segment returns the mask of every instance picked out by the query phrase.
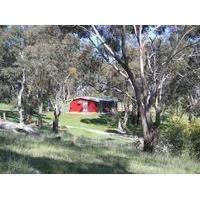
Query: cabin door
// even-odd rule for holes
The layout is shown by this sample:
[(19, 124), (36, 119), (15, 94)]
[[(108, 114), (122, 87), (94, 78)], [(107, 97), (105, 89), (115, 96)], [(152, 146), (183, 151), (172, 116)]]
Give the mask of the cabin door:
[(88, 112), (88, 101), (83, 100), (83, 112)]

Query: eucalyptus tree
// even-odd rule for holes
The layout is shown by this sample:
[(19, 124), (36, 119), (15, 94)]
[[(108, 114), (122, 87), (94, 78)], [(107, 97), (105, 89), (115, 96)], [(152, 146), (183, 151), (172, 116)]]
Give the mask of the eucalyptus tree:
[[(22, 125), (23, 121), (22, 106), (22, 94), (24, 90), (25, 78), (25, 67), (24, 65), (20, 65), (20, 63), (23, 59), (23, 50), (26, 45), (26, 40), (24, 37), (23, 33), (24, 27), (22, 26), (11, 26), (13, 27), (7, 26), (9, 27), (4, 28), (4, 36), (1, 42), (2, 42), (3, 49), (4, 51), (1, 62), (2, 67), (1, 68), (1, 80), (3, 83), (3, 88), (8, 90), (7, 91), (7, 97), (9, 100), (15, 95), (17, 95), (17, 104), (19, 115), (19, 121)], [(5, 95), (3, 98), (5, 99)]]
[[(151, 112), (154, 105), (158, 105), (160, 101), (158, 97), (164, 98), (162, 91), (165, 85), (166, 80), (170, 77), (171, 73), (174, 69), (174, 62), (181, 57), (184, 50), (196, 45), (199, 41), (191, 40), (188, 36), (199, 28), (198, 26), (135, 26), (127, 26), (122, 26), (79, 26), (81, 29), (89, 34), (88, 38), (102, 56), (109, 64), (110, 68), (112, 68), (121, 76), (128, 81), (129, 85), (136, 100), (141, 120), (144, 139), (144, 151), (152, 152), (154, 147), (157, 129), (152, 120)], [(129, 54), (129, 49), (134, 50), (136, 56), (132, 57)]]
[(11, 46), (9, 42), (10, 38), (10, 35), (7, 27), (6, 26), (0, 28), (0, 100), (7, 101), (9, 102), (12, 98), (15, 86), (16, 85), (12, 84), (12, 80), (16, 77), (16, 72), (15, 74), (16, 69), (13, 65), (13, 64), (16, 60), (16, 58), (10, 46)]
[(200, 44), (198, 44), (190, 50), (187, 54), (189, 56), (184, 56), (181, 61), (178, 65), (179, 69), (174, 75), (171, 79), (171, 82), (169, 82), (169, 88), (167, 91), (166, 101), (167, 105), (171, 105), (171, 108), (173, 105), (173, 108), (177, 108), (177, 111), (181, 112), (188, 113), (189, 120), (191, 120), (192, 116), (200, 116), (200, 108), (199, 104), (200, 92), (200, 56), (200, 50), (199, 46)]
[(65, 98), (66, 85), (70, 83), (69, 79), (74, 79), (76, 70), (78, 66), (79, 46), (79, 40), (75, 35), (70, 33), (66, 35), (62, 34), (57, 26), (11, 26), (6, 30), (4, 40), (2, 41), (4, 45), (1, 63), (2, 67), (1, 74), (1, 81), (4, 81), (4, 92), (7, 85), (10, 92), (12, 88), (12, 96), (17, 96), (17, 104), (18, 106), (20, 123), (23, 123), (24, 118), (30, 118), (33, 113), (33, 109), (38, 109), (40, 117), (43, 105), (50, 101), (54, 107), (54, 114), (57, 121), (60, 112), (61, 97)]
[(75, 77), (76, 68), (78, 64), (77, 62), (79, 54), (79, 39), (72, 34), (63, 35), (56, 26), (32, 26), (27, 29), (25, 33), (29, 40), (29, 44), (25, 50), (26, 59), (26, 63), (29, 67), (29, 84), (27, 84), (27, 88), (29, 96), (36, 100), (36, 104), (38, 105), (39, 109), (39, 114), (41, 115), (43, 103), (50, 102), (54, 109), (54, 114), (53, 129), (57, 134), (58, 128), (59, 117), (61, 113), (61, 106), (64, 99), (65, 101), (66, 87), (67, 84), (67, 93), (68, 97), (70, 88), (68, 86), (71, 78)]

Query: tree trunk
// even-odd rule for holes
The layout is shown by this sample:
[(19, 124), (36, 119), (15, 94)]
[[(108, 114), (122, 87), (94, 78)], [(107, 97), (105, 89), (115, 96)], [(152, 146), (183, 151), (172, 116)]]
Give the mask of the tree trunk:
[[(70, 74), (68, 74), (64, 81), (62, 85), (62, 89), (60, 87), (60, 90), (62, 90), (63, 101), (64, 102), (67, 104), (63, 106), (66, 106), (67, 112), (69, 111), (68, 107), (69, 105), (70, 91), (70, 86), (69, 82)], [(67, 87), (67, 97), (66, 94), (66, 85)]]
[(60, 83), (59, 86), (59, 90), (57, 91), (55, 103), (54, 110), (54, 115), (53, 126), (53, 130), (56, 135), (58, 133), (59, 121), (59, 117), (61, 113), (61, 95), (62, 87)]
[(67, 113), (69, 110), (69, 106), (70, 92), (70, 88), (68, 83), (67, 88), (67, 94), (66, 101)]
[(19, 123), (22, 124), (23, 124), (23, 116), (22, 101), (22, 94), (24, 90), (25, 78), (25, 69), (23, 69), (22, 80), (19, 84), (19, 90), (17, 100), (17, 104), (19, 116)]
[(147, 133), (144, 137), (144, 144), (143, 151), (146, 152), (152, 153), (154, 149), (155, 144), (154, 146), (155, 141), (154, 143), (155, 137), (155, 130), (153, 128), (150, 130), (148, 130), (148, 135)]
[(6, 121), (6, 113), (3, 113), (3, 120)]
[(58, 134), (58, 128), (59, 120), (57, 116), (57, 115), (54, 114), (53, 128), (54, 133), (57, 134)]
[(32, 122), (33, 111), (33, 107), (31, 106), (26, 105), (25, 107), (24, 114), (24, 123), (27, 124), (31, 124)]
[(65, 83), (64, 82), (62, 85), (62, 97), (64, 103), (66, 99)]
[(60, 109), (58, 105), (55, 105), (54, 115), (53, 126), (53, 130), (55, 134), (58, 134), (58, 132), (59, 128), (58, 130), (59, 124), (59, 117), (61, 113)]
[(140, 122), (140, 112), (138, 107), (137, 105), (137, 110), (136, 121), (136, 125), (139, 126)]
[(128, 112), (128, 108), (129, 107), (125, 106), (125, 109), (123, 118), (119, 116), (118, 125), (118, 132), (124, 134), (127, 132), (126, 129), (129, 117)]
[(125, 106), (125, 111), (123, 119), (123, 128), (125, 129), (126, 128), (129, 116), (128, 115), (128, 108), (129, 107)]
[(156, 115), (155, 122), (155, 126), (157, 129), (160, 125), (161, 121), (161, 108), (160, 107), (156, 109)]
[(41, 128), (43, 125), (42, 115), (43, 109), (43, 102), (41, 102), (39, 106), (39, 115), (38, 124)]
[(189, 95), (188, 98), (189, 102), (188, 115), (188, 119), (190, 123), (192, 120), (192, 116), (193, 118), (192, 113), (192, 108), (194, 103), (192, 102), (194, 101), (192, 95)]
[(151, 113), (151, 108), (147, 109), (146, 108), (145, 113), (146, 117), (148, 126), (149, 128), (153, 126), (153, 123)]
[(156, 113), (155, 122), (154, 124), (157, 129), (160, 125), (161, 121), (161, 117), (162, 109), (161, 110), (162, 106), (161, 108), (162, 103), (161, 105), (162, 97), (162, 91), (163, 85), (167, 77), (168, 76), (164, 76), (162, 80), (161, 79), (160, 87), (159, 85), (158, 89), (156, 93), (155, 100), (155, 109)]
[(142, 104), (139, 107), (141, 121), (143, 133), (144, 140), (144, 144), (143, 151), (146, 152), (151, 152), (149, 153), (153, 152), (154, 148), (155, 131), (154, 131), (151, 121), (153, 121), (149, 118), (151, 118), (149, 114), (145, 111), (145, 109)]
[(161, 108), (159, 104), (160, 104), (158, 95), (156, 95), (155, 106), (155, 123), (154, 124), (157, 129), (160, 125), (161, 119), (160, 120), (161, 114)]
[(118, 125), (118, 132), (122, 134), (126, 134), (125, 133), (122, 126), (122, 120), (119, 116)]

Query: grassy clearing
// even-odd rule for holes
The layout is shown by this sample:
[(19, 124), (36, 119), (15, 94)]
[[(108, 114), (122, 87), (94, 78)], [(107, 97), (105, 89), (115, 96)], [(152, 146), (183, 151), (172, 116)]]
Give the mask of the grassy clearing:
[[(112, 120), (109, 115), (89, 114), (62, 113), (60, 120), (61, 124), (61, 130), (60, 135), (63, 137), (59, 140), (52, 138), (53, 134), (50, 126), (45, 126), (41, 129), (42, 137), (25, 136), (19, 135), (14, 135), (4, 131), (0, 133), (0, 173), (200, 173), (200, 162), (190, 159), (188, 155), (174, 157), (168, 154), (150, 154), (144, 153), (138, 150), (130, 139), (120, 137), (116, 135), (109, 136), (109, 135), (96, 134), (83, 129), (66, 128), (65, 125), (68, 125), (104, 131), (115, 130), (115, 126), (112, 122)], [(44, 117), (47, 122), (51, 121), (53, 116), (52, 113), (45, 113)], [(13, 111), (11, 111), (10, 119), (14, 119)]]
[[(95, 113), (90, 114), (70, 113), (62, 113), (60, 117), (60, 126), (62, 127), (66, 125), (70, 125), (80, 127), (88, 128), (105, 131), (109, 129), (115, 129), (115, 125), (113, 123), (112, 125), (112, 120), (110, 116), (105, 114), (101, 114)], [(53, 113), (51, 112), (47, 113), (45, 113), (47, 117), (51, 122), (53, 118)]]
[(123, 141), (116, 138), (95, 138), (79, 136), (74, 137), (72, 133), (65, 132), (62, 140), (58, 140), (50, 138), (42, 137), (21, 136), (11, 135), (8, 133), (0, 133), (0, 173), (200, 173), (200, 167), (199, 163), (190, 159), (187, 156), (183, 157), (172, 157), (168, 155), (160, 155), (156, 154), (152, 155), (146, 154), (137, 150), (133, 144), (129, 141)]

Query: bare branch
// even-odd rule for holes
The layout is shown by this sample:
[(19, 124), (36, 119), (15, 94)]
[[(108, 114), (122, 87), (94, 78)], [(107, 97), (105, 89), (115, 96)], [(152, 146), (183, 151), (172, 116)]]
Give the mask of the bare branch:
[(97, 37), (102, 43), (105, 47), (110, 53), (114, 58), (115, 56), (115, 54), (111, 48), (107, 45), (103, 39), (94, 25), (92, 25), (93, 31), (94, 29), (95, 34)]
[[(135, 99), (127, 92), (120, 89), (116, 86), (107, 88), (100, 89), (94, 86), (94, 84), (88, 83), (88, 85), (92, 87), (97, 91), (101, 93), (107, 90), (110, 90), (118, 92), (124, 94), (131, 100), (135, 101)], [(106, 83), (101, 83), (100, 84), (108, 86), (107, 85)]]
[[(108, 59), (102, 52), (101, 54), (102, 56), (112, 68), (125, 78), (128, 79), (128, 75), (126, 73), (119, 69), (119, 67), (118, 67), (114, 64), (108, 61)], [(97, 50), (99, 50), (100, 53), (100, 50), (98, 46), (90, 39), (90, 40)]]
[[(92, 26), (95, 32), (95, 34), (102, 43), (106, 49), (110, 52), (118, 63), (123, 67), (126, 72), (127, 73), (122, 72), (117, 66), (109, 62), (108, 63), (119, 73), (128, 80), (128, 81), (133, 89), (135, 89), (135, 86), (134, 88), (133, 84), (137, 84), (132, 82), (133, 81), (135, 81), (134, 75), (130, 70), (127, 65), (123, 62), (121, 60), (112, 50), (105, 42), (101, 36), (100, 35), (98, 31), (95, 27), (96, 26)], [(97, 46), (92, 40), (93, 45), (99, 50), (99, 46), (98, 48)], [(102, 54), (102, 55), (105, 59), (105, 55)], [(106, 59), (107, 61), (107, 58)]]
[(137, 30), (136, 25), (133, 25), (136, 36), (137, 34)]
[(168, 65), (174, 56), (178, 54), (177, 53), (179, 53), (184, 49), (186, 48), (183, 48), (179, 51), (177, 52), (178, 48), (182, 41), (185, 37), (185, 36), (191, 32), (194, 28), (193, 27), (191, 28), (184, 33), (179, 40), (172, 50), (170, 54), (170, 55), (166, 61), (167, 62), (162, 63), (162, 65)]
[(185, 46), (178, 51), (172, 56), (171, 55), (171, 59), (172, 59), (177, 55), (183, 51), (183, 50), (187, 48), (195, 45), (200, 43), (200, 41), (196, 41), (198, 42), (192, 43), (190, 44)]
[(135, 34), (138, 44), (138, 46), (140, 42), (139, 41), (137, 29), (136, 25), (133, 25)]
[(125, 63), (128, 64), (128, 60), (126, 48), (126, 29), (125, 25), (123, 25), (122, 38), (122, 52)]

